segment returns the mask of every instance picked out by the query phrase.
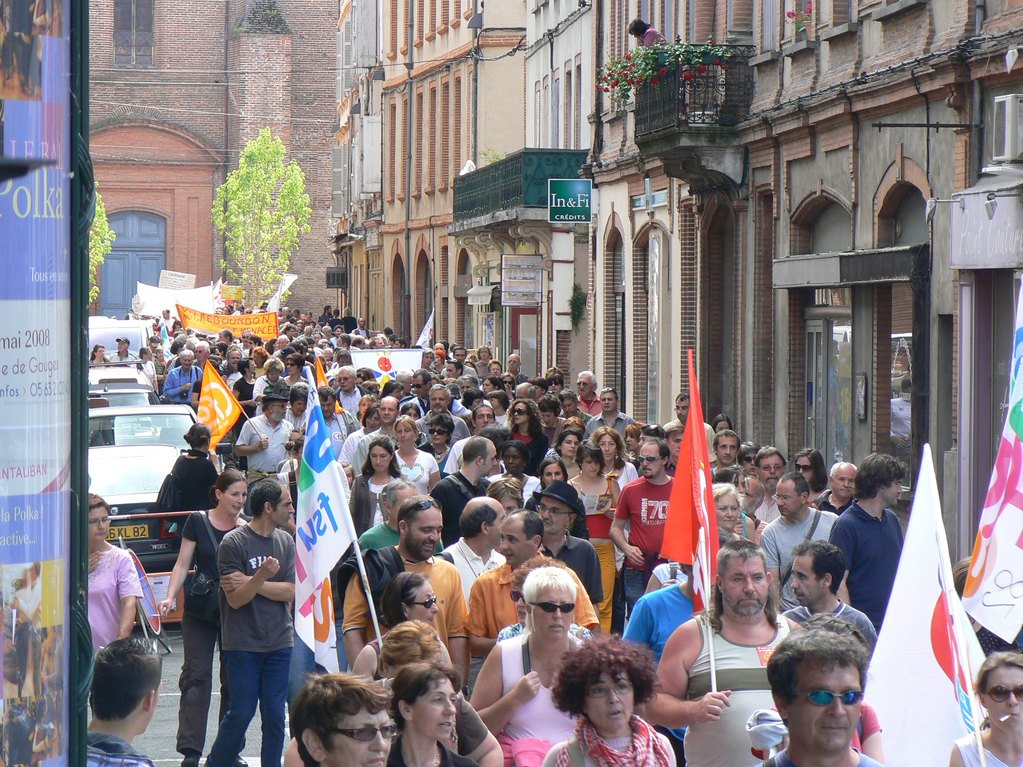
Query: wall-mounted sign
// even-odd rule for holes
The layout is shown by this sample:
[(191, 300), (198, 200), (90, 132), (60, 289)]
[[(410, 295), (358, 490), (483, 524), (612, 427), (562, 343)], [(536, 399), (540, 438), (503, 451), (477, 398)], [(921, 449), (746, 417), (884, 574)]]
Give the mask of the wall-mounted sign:
[(548, 179), (548, 223), (589, 223), (592, 216), (592, 179)]
[(538, 255), (503, 254), (501, 270), (501, 302), (503, 306), (536, 307), (540, 305), (542, 295), (543, 257)]

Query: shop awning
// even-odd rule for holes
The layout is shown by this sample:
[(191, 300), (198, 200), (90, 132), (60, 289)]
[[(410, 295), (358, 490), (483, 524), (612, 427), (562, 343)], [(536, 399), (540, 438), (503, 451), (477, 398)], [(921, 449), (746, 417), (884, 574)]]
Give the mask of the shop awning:
[(490, 304), (493, 297), (493, 289), (498, 286), (489, 284), (470, 287), (467, 292), (468, 305), (481, 306)]
[(908, 281), (913, 273), (918, 257), (927, 253), (928, 244), (922, 244), (849, 251), (787, 256), (773, 261), (773, 287), (777, 289), (844, 286), (877, 283)]
[(950, 251), (950, 267), (958, 269), (1020, 268), (1023, 264), (1023, 170), (1010, 166), (1005, 166), (981, 177), (976, 185), (951, 195), (953, 200), (962, 200), (962, 205), (951, 204)]

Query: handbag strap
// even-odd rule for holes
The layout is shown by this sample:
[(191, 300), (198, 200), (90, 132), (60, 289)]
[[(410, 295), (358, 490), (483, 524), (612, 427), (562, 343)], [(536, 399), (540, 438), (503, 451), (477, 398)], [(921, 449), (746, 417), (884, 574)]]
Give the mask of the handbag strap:
[[(817, 527), (822, 516), (821, 510), (814, 509), (814, 514), (812, 523), (803, 540), (804, 543), (811, 539)], [(789, 565), (779, 587), (779, 590), (783, 589), (792, 575), (794, 564), (794, 559)]]
[[(204, 512), (200, 511), (199, 514), (204, 524), (204, 528), (206, 531), (213, 549), (214, 556), (217, 553), (219, 546), (216, 539), (212, 525), (209, 518), (209, 511)], [(214, 579), (219, 581), (219, 577)]]

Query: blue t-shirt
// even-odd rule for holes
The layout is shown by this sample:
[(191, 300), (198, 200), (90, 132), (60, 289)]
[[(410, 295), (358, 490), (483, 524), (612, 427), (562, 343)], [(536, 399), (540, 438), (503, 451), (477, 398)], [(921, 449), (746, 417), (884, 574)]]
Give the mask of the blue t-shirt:
[(881, 519), (873, 517), (854, 501), (840, 517), (831, 530), (830, 542), (842, 550), (848, 568), (847, 583), (851, 606), (866, 614), (879, 632), (888, 604), (898, 566), (903, 544), (903, 536), (900, 522), (893, 511), (884, 509)]
[(637, 602), (626, 626), (623, 639), (648, 646), (652, 650), (655, 662), (659, 662), (666, 643), (673, 632), (686, 621), (692, 617), (694, 605), (692, 600), (683, 594), (679, 586), (674, 584), (642, 596)]
[[(800, 767), (789, 758), (784, 750), (777, 754), (775, 758), (775, 763), (776, 767)], [(858, 767), (883, 767), (879, 762), (859, 752), (859, 758)]]

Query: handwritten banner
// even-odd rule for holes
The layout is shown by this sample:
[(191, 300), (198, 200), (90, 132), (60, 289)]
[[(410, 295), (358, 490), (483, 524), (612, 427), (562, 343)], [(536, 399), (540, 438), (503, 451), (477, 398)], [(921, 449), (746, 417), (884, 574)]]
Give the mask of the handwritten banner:
[(240, 335), (244, 330), (248, 330), (264, 339), (277, 338), (279, 331), (277, 313), (260, 313), (237, 315), (222, 315), (206, 313), (177, 304), (178, 315), (185, 328), (200, 332), (217, 333), (221, 330), (226, 329), (230, 330), (236, 335)]

